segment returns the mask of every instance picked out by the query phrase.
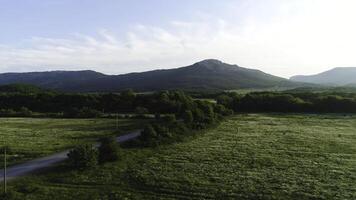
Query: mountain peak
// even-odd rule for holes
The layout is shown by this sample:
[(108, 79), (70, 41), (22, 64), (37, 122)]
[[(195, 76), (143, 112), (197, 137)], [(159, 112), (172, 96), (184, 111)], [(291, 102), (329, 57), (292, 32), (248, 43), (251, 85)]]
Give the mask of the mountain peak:
[(215, 59), (207, 59), (203, 60), (199, 62), (195, 63), (196, 64), (205, 64), (203, 65), (210, 64), (208, 65), (213, 64), (223, 64), (223, 62), (219, 60)]

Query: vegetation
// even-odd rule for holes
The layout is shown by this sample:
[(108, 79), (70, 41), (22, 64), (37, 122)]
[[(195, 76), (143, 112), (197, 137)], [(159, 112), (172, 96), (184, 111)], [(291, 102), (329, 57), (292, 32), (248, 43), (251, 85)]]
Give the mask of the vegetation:
[(222, 105), (218, 105), (204, 100), (195, 100), (181, 92), (168, 92), (164, 93), (159, 93), (161, 101), (163, 104), (162, 108), (168, 109), (163, 112), (169, 112), (171, 113), (161, 117), (157, 121), (146, 126), (141, 135), (136, 141), (132, 142), (142, 146), (157, 146), (161, 144), (174, 142), (180, 140), (187, 135), (192, 135), (195, 131), (204, 129), (216, 124), (225, 116), (231, 115), (233, 112)]
[[(10, 84), (8, 85), (1, 85), (0, 88), (0, 93), (15, 93), (30, 94), (37, 93), (46, 92), (49, 90), (45, 90), (39, 87), (33, 85), (23, 84)], [(52, 90), (51, 92), (53, 92)]]
[(91, 145), (87, 144), (86, 145), (82, 145), (78, 146), (71, 150), (68, 154), (68, 162), (72, 168), (81, 169), (91, 168), (95, 167), (98, 163), (98, 150)]
[(69, 170), (62, 165), (43, 173), (14, 180), (9, 186), (14, 199), (40, 200), (45, 199), (162, 199), (356, 199), (356, 190), (355, 183), (356, 179), (355, 163), (356, 159), (355, 148), (356, 137), (355, 133), (356, 123), (356, 116), (350, 115), (274, 114), (240, 114), (228, 119), (215, 129), (211, 129), (204, 134), (181, 143), (153, 148), (129, 148), (123, 149), (122, 161), (107, 163), (96, 169), (78, 170)]
[(111, 162), (119, 160), (121, 155), (119, 154), (121, 154), (119, 146), (117, 144), (116, 138), (112, 137), (106, 137), (101, 140), (101, 144), (98, 150), (99, 150), (99, 152), (98, 159), (100, 163)]
[[(12, 151), (8, 158), (9, 163), (12, 164), (46, 155), (73, 147), (80, 144), (91, 143), (95, 142), (99, 138), (117, 135), (124, 133), (130, 130), (137, 129), (145, 125), (147, 120), (137, 119), (119, 119), (118, 124), (118, 130), (116, 127), (116, 120), (103, 118), (97, 119), (65, 119), (21, 118), (0, 118), (0, 133), (1, 137), (0, 142), (0, 147), (5, 146), (11, 147)], [(0, 159), (0, 165), (2, 166), (3, 159)]]
[(325, 93), (309, 93), (267, 92), (261, 92), (257, 93), (250, 93), (245, 95), (241, 95), (234, 93), (229, 93), (223, 94), (217, 97), (217, 102), (228, 108), (232, 109), (236, 112), (283, 112), (306, 113), (356, 113), (356, 93), (333, 94)]
[[(352, 184), (356, 179), (354, 145), (356, 138), (354, 133), (356, 116), (350, 115), (320, 115), (304, 113), (356, 113), (356, 94), (352, 93), (339, 94), (298, 92), (293, 91), (281, 92), (259, 92), (240, 94), (231, 92), (202, 94), (198, 100), (180, 91), (167, 91), (145, 94), (136, 94), (131, 89), (117, 94), (76, 94), (45, 92), (41, 93), (0, 93), (0, 106), (3, 113), (24, 116), (31, 116), (35, 113), (53, 113), (57, 116), (76, 118), (99, 118), (97, 119), (52, 119), (8, 118), (2, 119), (5, 125), (0, 127), (0, 132), (4, 132), (6, 144), (12, 147), (9, 163), (13, 163), (67, 148), (77, 146), (68, 155), (68, 162), (33, 176), (22, 178), (13, 182), (8, 199), (159, 199), (179, 198), (210, 199), (353, 199), (356, 189)], [(117, 135), (117, 129), (140, 127), (147, 124), (138, 138), (125, 144), (122, 150), (111, 136)], [(118, 116), (118, 113), (155, 116), (156, 121), (150, 120), (148, 124), (138, 120), (120, 120), (118, 124), (114, 119), (100, 117)], [(231, 117), (234, 112), (238, 113), (279, 112), (287, 113), (296, 112), (305, 114), (241, 114)], [(87, 143), (103, 137), (99, 150)], [(31, 140), (32, 144), (18, 140), (22, 136), (25, 141)], [(31, 150), (29, 155), (23, 150)], [(215, 97), (215, 101), (206, 100)], [(207, 132), (195, 137), (200, 132)]]

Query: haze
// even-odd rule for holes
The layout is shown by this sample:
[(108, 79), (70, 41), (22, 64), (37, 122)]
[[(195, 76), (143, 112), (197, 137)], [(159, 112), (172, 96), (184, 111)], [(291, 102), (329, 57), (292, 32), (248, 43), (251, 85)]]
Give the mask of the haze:
[(314, 74), (335, 67), (356, 66), (356, 58), (353, 54), (356, 47), (356, 29), (354, 25), (356, 2), (351, 0), (334, 1), (330, 0), (257, 0), (253, 1), (243, 0), (196, 0), (192, 1), (184, 0), (108, 0), (104, 1), (94, 0), (83, 1), (61, 0), (0, 0), (0, 7), (0, 72), (11, 72), (90, 69), (109, 74), (118, 74), (162, 68), (172, 68), (187, 65), (208, 58), (213, 58), (251, 68), (256, 68), (275, 75), (286, 77), (299, 74)]

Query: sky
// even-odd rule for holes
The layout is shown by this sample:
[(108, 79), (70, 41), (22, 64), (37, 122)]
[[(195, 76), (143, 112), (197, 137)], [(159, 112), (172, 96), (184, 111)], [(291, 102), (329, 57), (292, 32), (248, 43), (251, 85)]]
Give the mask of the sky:
[(356, 1), (352, 0), (0, 0), (0, 72), (16, 72), (66, 70), (93, 70), (108, 74), (120, 74), (166, 68), (173, 68), (190, 65), (203, 59), (218, 59), (224, 62), (250, 68), (258, 69), (271, 74), (286, 77), (302, 74), (306, 75), (318, 73), (336, 67), (356, 67), (356, 28), (355, 24), (356, 14)]

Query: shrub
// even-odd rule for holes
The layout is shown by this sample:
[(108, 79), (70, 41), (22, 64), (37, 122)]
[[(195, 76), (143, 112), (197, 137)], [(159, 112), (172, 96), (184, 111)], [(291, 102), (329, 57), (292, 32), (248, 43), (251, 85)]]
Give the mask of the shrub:
[(90, 168), (95, 167), (98, 163), (98, 151), (91, 145), (80, 145), (75, 148), (68, 153), (69, 162), (72, 167), (80, 169)]
[(155, 129), (152, 125), (146, 125), (144, 129), (141, 133), (140, 139), (142, 143), (146, 146), (150, 146), (158, 144), (155, 142), (157, 142), (158, 134)]
[(79, 109), (78, 117), (87, 118), (92, 118), (101, 117), (102, 115), (102, 113), (100, 111), (86, 107), (82, 108), (80, 111)]
[(149, 112), (147, 108), (143, 107), (136, 107), (135, 109), (135, 113), (138, 114), (147, 114)]
[(22, 200), (26, 197), (24, 195), (16, 191), (10, 190), (5, 194), (3, 193), (4, 194), (0, 194), (0, 199), (3, 200)]
[(19, 111), (19, 115), (25, 117), (33, 116), (32, 115), (32, 111), (25, 107), (21, 107)]
[(120, 157), (119, 152), (120, 154), (120, 150), (116, 140), (112, 137), (108, 137), (110, 138), (105, 138), (101, 140), (101, 144), (98, 150), (99, 150), (99, 162), (101, 163), (108, 162), (112, 162), (118, 160)]
[(169, 124), (172, 123), (176, 122), (176, 119), (175, 115), (172, 114), (168, 114), (163, 117), (162, 118), (164, 122)]
[(156, 132), (159, 139), (161, 139), (167, 137), (172, 137), (172, 132), (171, 134), (168, 128), (164, 126), (159, 124), (156, 124), (153, 126)]
[(186, 110), (188, 111), (185, 111), (183, 115), (183, 119), (186, 124), (191, 124), (193, 122), (194, 118), (192, 112), (190, 110)]

